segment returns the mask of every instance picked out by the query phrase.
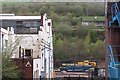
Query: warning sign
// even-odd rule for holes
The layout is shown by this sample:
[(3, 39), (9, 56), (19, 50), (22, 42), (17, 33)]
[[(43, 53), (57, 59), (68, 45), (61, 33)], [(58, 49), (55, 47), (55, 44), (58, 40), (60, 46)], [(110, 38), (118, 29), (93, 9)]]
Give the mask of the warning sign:
[(31, 65), (29, 61), (28, 61), (25, 66), (27, 67), (31, 67)]

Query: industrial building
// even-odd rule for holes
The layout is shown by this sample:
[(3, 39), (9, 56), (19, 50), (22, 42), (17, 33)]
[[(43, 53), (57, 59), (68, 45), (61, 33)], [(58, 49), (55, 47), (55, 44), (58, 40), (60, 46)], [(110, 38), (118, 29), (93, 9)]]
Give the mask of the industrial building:
[(120, 80), (120, 1), (116, 2), (107, 2), (106, 13), (106, 21), (105, 19), (106, 23), (106, 35), (105, 33), (106, 37), (106, 59), (105, 57), (106, 61), (106, 78), (109, 78), (111, 80)]
[(13, 14), (2, 14), (0, 15), (0, 19), (2, 24), (0, 30), (0, 47), (1, 51), (3, 51), (7, 48), (11, 47), (15, 48), (12, 53), (11, 58), (15, 60), (16, 64), (22, 71), (22, 77), (24, 80), (28, 80), (29, 77), (29, 80), (38, 80), (41, 78), (53, 78), (53, 51), (52, 34), (52, 20), (47, 18), (47, 14), (45, 13), (46, 14), (41, 14), (41, 16), (16, 16)]
[(103, 20), (105, 20), (104, 16), (85, 16), (81, 17), (82, 26), (83, 25), (90, 26), (88, 25), (93, 24), (98, 27), (104, 27), (105, 25), (105, 21)]

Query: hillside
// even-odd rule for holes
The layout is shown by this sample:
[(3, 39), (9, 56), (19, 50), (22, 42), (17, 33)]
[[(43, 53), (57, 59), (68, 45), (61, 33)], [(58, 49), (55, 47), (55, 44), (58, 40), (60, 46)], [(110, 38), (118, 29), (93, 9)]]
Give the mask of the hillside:
[[(105, 50), (105, 43), (104, 39), (100, 40), (97, 33), (98, 32), (93, 29), (97, 29), (95, 28), (102, 30), (99, 28), (94, 26), (94, 24), (88, 25), (90, 26), (85, 26), (81, 25), (81, 17), (84, 16), (104, 16), (104, 3), (2, 3), (2, 13), (13, 13), (16, 15), (39, 15), (44, 12), (48, 14), (48, 18), (49, 17), (52, 19), (53, 23), (53, 34), (54, 52), (54, 60), (57, 61), (75, 61), (87, 59), (92, 60), (104, 60)], [(102, 34), (100, 36), (104, 37), (104, 33), (102, 31)], [(87, 20), (91, 18), (87, 17), (88, 18)]]

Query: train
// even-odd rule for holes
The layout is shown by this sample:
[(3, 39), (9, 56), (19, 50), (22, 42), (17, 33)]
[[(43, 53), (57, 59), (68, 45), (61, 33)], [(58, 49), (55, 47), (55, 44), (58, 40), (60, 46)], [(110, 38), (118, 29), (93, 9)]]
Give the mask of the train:
[(96, 66), (96, 62), (94, 61), (84, 60), (86, 61), (80, 61), (76, 63), (78, 64), (65, 64), (65, 63), (61, 65), (63, 66), (59, 68), (61, 72), (62, 71), (70, 71), (79, 72), (83, 72), (87, 71), (91, 68), (97, 67)]
[(60, 68), (60, 71), (64, 71), (71, 72), (69, 71), (78, 72), (83, 72), (87, 71), (91, 68), (94, 68), (91, 66), (84, 66), (76, 65), (72, 65), (70, 66), (65, 66)]
[(92, 61), (87, 60), (83, 61), (79, 61), (77, 64), (83, 66), (91, 66), (96, 67), (97, 66), (97, 62), (96, 61)]

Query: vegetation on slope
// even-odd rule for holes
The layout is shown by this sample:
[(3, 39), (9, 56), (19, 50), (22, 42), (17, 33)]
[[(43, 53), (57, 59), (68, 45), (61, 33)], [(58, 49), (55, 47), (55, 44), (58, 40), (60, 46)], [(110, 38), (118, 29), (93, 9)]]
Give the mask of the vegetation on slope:
[[(104, 60), (105, 50), (105, 42), (103, 38), (102, 40), (98, 38), (97, 31), (94, 30), (95, 27), (97, 30), (97, 26), (96, 28), (92, 23), (90, 26), (85, 26), (81, 25), (81, 17), (84, 16), (104, 16), (104, 3), (3, 3), (2, 6), (2, 12), (5, 13), (13, 13), (16, 15), (39, 15), (42, 13), (46, 12), (48, 15), (48, 17), (52, 19), (53, 23), (53, 35), (54, 51), (54, 55), (55, 61), (60, 61), (58, 60), (67, 61), (71, 61), (69, 60), (75, 61), (87, 59), (94, 60)], [(101, 36), (105, 37), (103, 32)]]

